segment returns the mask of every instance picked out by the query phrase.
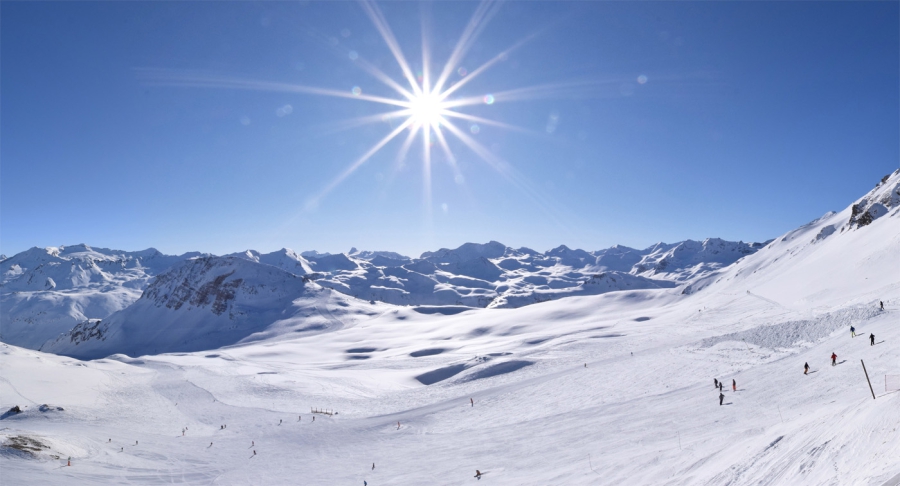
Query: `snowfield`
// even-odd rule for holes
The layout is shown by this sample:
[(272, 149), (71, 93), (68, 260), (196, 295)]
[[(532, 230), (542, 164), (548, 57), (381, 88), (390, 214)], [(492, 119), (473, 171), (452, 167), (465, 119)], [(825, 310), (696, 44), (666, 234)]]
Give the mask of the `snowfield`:
[[(900, 375), (900, 179), (898, 170), (859, 201), (755, 248), (708, 242), (655, 249), (639, 256), (620, 248), (600, 255), (560, 248), (543, 254), (488, 244), (435, 252), (414, 260), (396, 254), (352, 251), (349, 255), (295, 254), (184, 258), (158, 275), (130, 305), (48, 340), (42, 351), (0, 343), (0, 482), (4, 484), (364, 484), (671, 484), (900, 485), (900, 391), (887, 390), (886, 377)], [(331, 289), (322, 281), (372, 284), (400, 267), (399, 283), (413, 272), (458, 290), (454, 277), (488, 282), (545, 277), (544, 288), (519, 293), (531, 296), (556, 290), (551, 284), (585, 261), (587, 280), (654, 283), (587, 291), (584, 279), (567, 294), (526, 303), (508, 301), (523, 287), (489, 288), (507, 304), (479, 308), (460, 304), (400, 306)], [(713, 379), (725, 382), (722, 406)], [(64, 355), (100, 358), (87, 362)]]

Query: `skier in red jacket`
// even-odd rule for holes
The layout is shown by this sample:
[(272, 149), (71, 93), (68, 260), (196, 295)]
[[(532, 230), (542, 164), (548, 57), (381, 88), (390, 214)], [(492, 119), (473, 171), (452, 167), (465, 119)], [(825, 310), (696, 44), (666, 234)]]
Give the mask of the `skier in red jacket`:
[(835, 366), (836, 364), (837, 355), (833, 352), (831, 356), (832, 362), (832, 366)]

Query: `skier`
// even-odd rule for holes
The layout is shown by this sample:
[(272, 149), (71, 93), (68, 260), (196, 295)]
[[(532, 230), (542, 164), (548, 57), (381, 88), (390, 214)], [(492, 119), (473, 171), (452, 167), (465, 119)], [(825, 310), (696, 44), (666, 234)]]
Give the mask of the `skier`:
[(718, 382), (717, 378), (714, 378), (714, 388), (718, 388)]
[(482, 474), (479, 470), (476, 470), (476, 475), (474, 477), (480, 480), (480, 478)]
[(298, 416), (298, 421), (299, 423), (302, 419), (302, 416)]
[(124, 452), (124, 447), (121, 447), (120, 450), (120, 452)]
[(804, 374), (807, 375), (809, 370), (809, 366), (808, 363), (805, 363), (804, 366)]
[(312, 417), (312, 422), (316, 421), (315, 420), (315, 416)]
[(399, 430), (401, 426), (399, 420), (397, 424), (397, 429)]
[(733, 385), (732, 383), (733, 391), (734, 392), (736, 392), (736, 381), (737, 380), (733, 379)]
[(720, 390), (719, 401), (720, 399), (720, 406), (723, 405), (724, 395)]
[(71, 466), (71, 459), (70, 456), (67, 460), (67, 466)]
[(850, 329), (851, 331), (851, 337), (855, 337), (855, 327), (853, 326), (852, 325)]
[(875, 338), (873, 333), (870, 333), (870, 346), (874, 346), (875, 342)]
[(253, 452), (253, 456), (256, 456), (257, 454), (255, 450)]
[(831, 356), (832, 364), (832, 366), (835, 366), (836, 364), (837, 355), (833, 352)]
[(251, 447), (255, 447), (255, 441), (251, 441)]
[(375, 463), (373, 462), (372, 466), (372, 470), (376, 469), (375, 468)]
[(721, 381), (719, 381), (718, 385), (719, 385), (718, 387), (720, 391), (721, 393), (723, 389), (723, 382)]
[(139, 445), (138, 444), (138, 441), (136, 440), (135, 446)]
[(213, 443), (212, 441), (208, 447), (212, 447)]
[(470, 401), (471, 407), (474, 407), (474, 403), (473, 398), (470, 398)]
[(884, 309), (884, 306), (883, 301), (880, 301), (880, 308), (883, 312)]

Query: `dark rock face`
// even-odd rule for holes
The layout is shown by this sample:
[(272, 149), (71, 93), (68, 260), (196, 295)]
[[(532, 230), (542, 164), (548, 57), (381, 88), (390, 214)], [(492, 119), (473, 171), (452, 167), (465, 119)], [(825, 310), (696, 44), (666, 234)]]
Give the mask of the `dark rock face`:
[(0, 416), (0, 420), (13, 416), (20, 414), (22, 411), (18, 405), (16, 405), (11, 408)]
[(161, 275), (152, 283), (141, 297), (153, 301), (159, 306), (163, 305), (169, 309), (178, 310), (186, 303), (196, 307), (210, 306), (210, 311), (216, 315), (220, 315), (227, 311), (229, 302), (234, 300), (236, 291), (241, 286), (243, 278), (228, 279), (236, 272), (232, 269), (216, 275), (217, 262), (222, 260), (214, 257), (194, 259), (178, 271), (171, 272)]
[(900, 206), (900, 178), (896, 177), (900, 174), (900, 169), (883, 177), (873, 190), (858, 202), (851, 207), (851, 216), (848, 222), (850, 228), (861, 228), (867, 226), (877, 219), (885, 215), (893, 208)]
[(108, 324), (104, 324), (99, 320), (97, 321), (85, 321), (75, 326), (69, 334), (71, 342), (77, 345), (79, 343), (94, 339), (99, 340), (105, 340), (108, 328)]

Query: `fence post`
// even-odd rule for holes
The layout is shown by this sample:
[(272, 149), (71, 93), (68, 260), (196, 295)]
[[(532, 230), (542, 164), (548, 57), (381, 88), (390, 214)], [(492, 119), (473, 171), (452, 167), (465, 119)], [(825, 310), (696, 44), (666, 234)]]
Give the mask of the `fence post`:
[(863, 360), (861, 359), (862, 366), (869, 386), (871, 394), (872, 394), (873, 400), (876, 399), (874, 392), (865, 367)]

